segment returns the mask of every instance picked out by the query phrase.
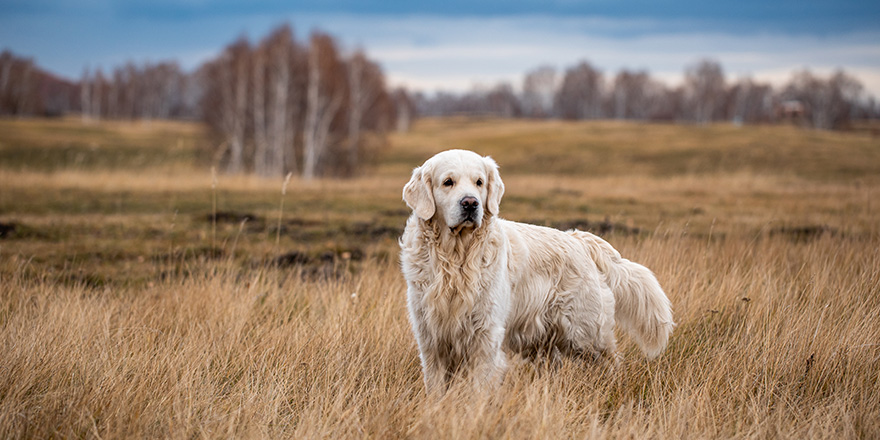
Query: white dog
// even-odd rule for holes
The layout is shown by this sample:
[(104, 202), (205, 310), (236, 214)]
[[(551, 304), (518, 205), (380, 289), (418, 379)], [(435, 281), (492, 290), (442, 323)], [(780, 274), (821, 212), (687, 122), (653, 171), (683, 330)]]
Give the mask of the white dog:
[(409, 316), (419, 349), (427, 391), (442, 393), (455, 375), (466, 375), (478, 385), (497, 384), (506, 370), (506, 350), (528, 356), (564, 354), (597, 357), (604, 354), (613, 357), (616, 345), (613, 327), (615, 320), (634, 338), (649, 359), (663, 352), (673, 327), (671, 305), (654, 275), (647, 268), (622, 258), (607, 242), (592, 234), (579, 231), (565, 231), (508, 221), (498, 218), (499, 205), (504, 189), (495, 161), (469, 151), (451, 150), (439, 153), (414, 170), (411, 179), (402, 190), (405, 202), (413, 210), (400, 241), (403, 273), (407, 281)]

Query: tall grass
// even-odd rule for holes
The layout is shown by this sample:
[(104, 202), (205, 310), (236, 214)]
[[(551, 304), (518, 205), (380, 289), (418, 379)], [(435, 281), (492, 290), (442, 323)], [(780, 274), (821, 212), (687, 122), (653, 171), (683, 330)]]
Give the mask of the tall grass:
[(356, 275), (315, 279), (302, 273), (268, 270), (244, 271), (217, 262), (194, 268), (192, 276), (175, 278), (141, 289), (97, 290), (79, 286), (67, 287), (26, 276), (27, 260), (7, 259), (0, 291), (0, 345), (0, 437), (168, 437), (306, 437), (529, 438), (602, 437), (873, 438), (880, 436), (880, 259), (877, 238), (858, 240), (826, 236), (800, 243), (778, 236), (714, 240), (661, 236), (616, 240), (623, 253), (653, 268), (670, 294), (679, 324), (667, 352), (654, 363), (643, 360), (630, 342), (623, 340), (624, 362), (615, 370), (570, 359), (555, 367), (516, 362), (499, 392), (476, 397), (466, 388), (456, 388), (440, 401), (427, 400), (423, 392), (417, 353), (406, 319), (403, 282), (395, 264), (374, 261)]
[[(865, 134), (800, 131), (784, 127), (691, 127), (642, 124), (462, 120), (422, 120), (411, 134), (392, 136), (395, 143), (370, 176), (346, 181), (284, 182), (278, 199), (278, 181), (244, 176), (211, 177), (209, 167), (194, 165), (201, 129), (185, 124), (153, 124), (156, 133), (136, 124), (114, 123), (83, 126), (67, 121), (0, 121), (0, 286), (0, 438), (500, 438), (880, 438), (880, 224), (875, 200), (880, 188), (880, 143)], [(632, 343), (621, 334), (622, 363), (615, 369), (573, 359), (554, 366), (514, 361), (500, 389), (480, 396), (458, 386), (437, 402), (424, 395), (417, 350), (406, 317), (404, 283), (397, 265), (395, 237), (407, 214), (399, 193), (412, 168), (439, 149), (470, 146), (500, 162), (507, 189), (501, 210), (505, 218), (548, 224), (582, 224), (609, 218), (623, 233), (606, 237), (624, 256), (652, 268), (672, 300), (677, 326), (667, 351), (656, 361), (646, 362)], [(279, 252), (306, 265), (282, 268)]]

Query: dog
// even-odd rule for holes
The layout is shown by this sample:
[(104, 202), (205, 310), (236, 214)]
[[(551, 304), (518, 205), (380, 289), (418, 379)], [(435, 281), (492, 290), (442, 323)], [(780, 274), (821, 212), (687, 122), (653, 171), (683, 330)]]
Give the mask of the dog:
[(632, 336), (649, 360), (663, 352), (674, 326), (671, 304), (653, 273), (648, 268), (623, 258), (609, 243), (591, 233), (575, 230), (564, 232), (555, 229), (504, 220), (498, 216), (504, 188), (496, 161), (465, 150), (447, 150), (432, 157), (415, 170), (403, 190), (403, 199), (412, 210), (400, 242), (402, 271), (407, 283), (407, 302), (409, 317), (418, 346), (427, 393), (444, 392), (455, 377), (465, 376), (481, 389), (500, 384), (508, 363), (508, 352), (530, 359), (567, 355), (592, 359), (607, 356), (616, 360), (615, 322)]

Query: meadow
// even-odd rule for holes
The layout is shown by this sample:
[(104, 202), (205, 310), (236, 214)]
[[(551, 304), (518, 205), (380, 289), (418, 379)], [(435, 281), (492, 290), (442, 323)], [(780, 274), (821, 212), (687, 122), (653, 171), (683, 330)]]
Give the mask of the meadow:
[[(389, 147), (377, 153), (360, 178), (338, 180), (284, 181), (213, 173), (207, 135), (198, 124), (165, 121), (84, 123), (77, 119), (0, 121), (0, 438), (879, 438), (880, 430), (880, 140), (871, 130), (817, 131), (785, 126), (682, 125), (447, 118), (419, 120), (411, 132), (391, 135)], [(507, 188), (500, 210), (505, 218), (557, 227), (587, 229), (602, 235), (626, 257), (652, 268), (672, 301), (677, 325), (666, 353), (649, 363), (620, 331), (621, 363), (616, 369), (573, 359), (550, 365), (515, 362), (500, 389), (480, 396), (458, 386), (438, 401), (425, 397), (416, 347), (406, 316), (404, 283), (398, 267), (397, 241), (408, 213), (400, 192), (412, 169), (438, 150), (456, 147), (494, 156)]]

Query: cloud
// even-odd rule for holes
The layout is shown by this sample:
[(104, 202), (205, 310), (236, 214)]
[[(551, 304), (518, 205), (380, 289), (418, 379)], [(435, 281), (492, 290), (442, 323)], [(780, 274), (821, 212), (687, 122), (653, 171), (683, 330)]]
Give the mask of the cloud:
[[(880, 71), (880, 32), (864, 32), (825, 36), (767, 33), (743, 34), (697, 31), (682, 31), (650, 22), (653, 32), (631, 35), (629, 31), (639, 24), (623, 20), (566, 19), (558, 20), (545, 17), (511, 17), (488, 20), (423, 17), (413, 17), (406, 19), (396, 18), (388, 22), (378, 21), (371, 25), (385, 29), (379, 38), (361, 37), (370, 54), (382, 62), (392, 79), (399, 78), (401, 83), (462, 91), (470, 87), (465, 78), (479, 78), (482, 82), (494, 76), (500, 79), (516, 79), (535, 66), (549, 64), (561, 69), (586, 59), (610, 76), (623, 68), (648, 70), (657, 77), (673, 83), (679, 81), (686, 66), (705, 57), (720, 61), (731, 79), (745, 76), (771, 79), (778, 85), (781, 71), (786, 80), (795, 71), (807, 68), (823, 73), (842, 68), (859, 78), (871, 93), (880, 96), (880, 87), (875, 80)], [(449, 80), (444, 86), (443, 77)]]
[[(360, 46), (381, 63), (391, 83), (432, 91), (439, 88), (456, 91), (468, 90), (473, 83), (490, 84), (504, 80), (518, 86), (524, 72), (546, 63), (560, 70), (586, 59), (610, 76), (622, 69), (646, 69), (655, 77), (671, 83), (679, 82), (686, 66), (706, 57), (720, 61), (730, 79), (747, 76), (776, 83), (787, 80), (792, 72), (806, 67), (818, 72), (829, 72), (841, 67), (860, 79), (871, 93), (880, 97), (880, 30), (828, 33), (755, 30), (739, 30), (732, 24), (686, 18), (665, 19), (651, 18), (527, 15), (505, 16), (480, 16), (325, 13), (297, 13), (191, 16), (165, 20), (154, 16), (142, 17), (117, 16), (111, 9), (96, 13), (0, 16), (0, 39), (13, 50), (36, 58), (38, 63), (69, 77), (77, 77), (85, 65), (110, 67), (129, 61), (176, 59), (189, 69), (218, 52), (239, 35), (246, 34), (253, 39), (262, 38), (273, 26), (289, 20), (302, 41), (312, 29), (322, 29), (338, 37), (348, 51)], [(101, 5), (103, 0), (92, 0), (91, 5)], [(202, 0), (193, 0), (194, 6), (202, 5)]]

